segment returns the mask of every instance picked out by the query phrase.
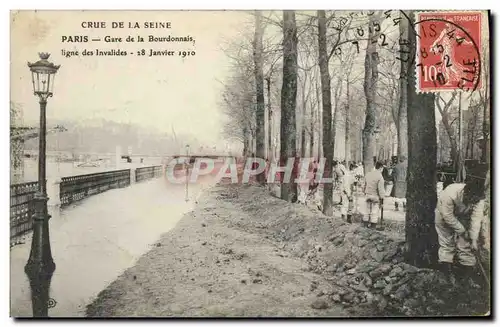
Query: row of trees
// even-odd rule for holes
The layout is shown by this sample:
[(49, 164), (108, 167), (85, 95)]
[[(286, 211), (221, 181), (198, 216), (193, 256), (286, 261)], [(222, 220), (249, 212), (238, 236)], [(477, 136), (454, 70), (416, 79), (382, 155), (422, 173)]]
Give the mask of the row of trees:
[[(239, 139), (244, 144), (243, 151), (246, 156), (253, 155), (272, 160), (300, 156), (324, 157), (326, 174), (331, 173), (334, 158), (358, 161), (362, 159), (366, 170), (372, 170), (374, 157), (383, 151), (386, 158), (393, 154), (392, 144), (397, 134), (399, 139), (404, 138), (405, 124), (405, 110), (399, 110), (399, 82), (394, 57), (394, 49), (388, 51), (381, 56), (378, 44), (370, 41), (391, 34), (397, 43), (398, 28), (382, 27), (380, 11), (370, 15), (347, 12), (335, 12), (297, 13), (286, 10), (281, 18), (276, 12), (266, 13), (255, 11), (253, 15), (253, 35), (241, 38), (240, 42), (231, 44), (226, 51), (233, 62), (233, 73), (224, 86), (223, 105), (229, 118), (225, 131), (227, 136)], [(332, 199), (333, 185), (325, 185), (323, 207), (326, 214), (331, 214), (333, 207)], [(286, 200), (295, 200), (297, 192), (295, 184), (284, 184), (281, 195)], [(399, 146), (398, 154), (407, 155), (406, 146)], [(354, 30), (359, 34), (356, 38), (349, 37), (347, 33)], [(386, 146), (377, 146), (377, 139), (382, 139)], [(267, 117), (265, 93), (267, 88)], [(258, 176), (258, 180), (263, 182), (263, 176)], [(279, 140), (275, 135), (279, 129)], [(364, 59), (362, 52), (366, 45)], [(407, 144), (399, 140), (398, 144)], [(358, 36), (367, 33), (363, 38)]]
[[(330, 177), (334, 158), (362, 161), (366, 172), (373, 168), (373, 157), (387, 157), (394, 153), (393, 144), (397, 144), (397, 155), (408, 157), (408, 202), (406, 235), (409, 261), (419, 266), (433, 261), (435, 239), (433, 221), (436, 198), (437, 137), (435, 107), (439, 110), (451, 143), (455, 139), (452, 130), (448, 131), (445, 121), (449, 118), (446, 114), (455, 101), (456, 95), (445, 100), (441, 95), (416, 93), (415, 72), (416, 39), (412, 12), (395, 11), (375, 12), (333, 12), (320, 10), (316, 12), (253, 12), (250, 24), (253, 35), (242, 35), (241, 39), (228, 45), (226, 52), (232, 60), (233, 70), (224, 87), (222, 104), (228, 117), (225, 131), (227, 136), (240, 140), (244, 145), (244, 155), (276, 160), (283, 166), (287, 158), (312, 156), (325, 158), (325, 177)], [(333, 184), (324, 184), (323, 199), (323, 212), (330, 216), (333, 211)], [(281, 186), (281, 199), (294, 202), (297, 197), (297, 184), (284, 182)], [(489, 95), (486, 90), (470, 102), (486, 111)], [(263, 183), (265, 175), (261, 174), (257, 180)]]

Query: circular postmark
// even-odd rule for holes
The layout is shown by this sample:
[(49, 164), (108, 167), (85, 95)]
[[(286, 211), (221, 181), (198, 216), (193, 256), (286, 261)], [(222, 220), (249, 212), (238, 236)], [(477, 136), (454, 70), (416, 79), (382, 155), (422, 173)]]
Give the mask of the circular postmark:
[[(459, 90), (466, 91), (473, 91), (480, 87), (481, 79), (481, 53), (478, 45), (481, 39), (481, 13), (444, 13), (436, 12), (434, 13), (418, 13), (417, 17), (421, 19), (414, 23), (414, 30), (417, 36), (416, 61), (417, 89), (422, 92), (447, 91)], [(463, 18), (463, 23), (459, 23), (461, 18)]]

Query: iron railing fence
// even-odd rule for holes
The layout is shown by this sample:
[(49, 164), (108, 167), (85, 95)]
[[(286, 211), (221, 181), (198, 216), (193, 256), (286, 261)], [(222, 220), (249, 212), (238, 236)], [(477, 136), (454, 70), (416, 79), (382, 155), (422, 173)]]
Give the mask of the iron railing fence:
[(145, 167), (137, 168), (135, 171), (135, 181), (138, 182), (160, 177), (162, 176), (162, 166), (152, 166), (150, 167)]
[(10, 185), (10, 236), (11, 240), (14, 239), (32, 229), (32, 224), (33, 222), (32, 217), (34, 213), (34, 203), (33, 198), (38, 189), (39, 182), (28, 182), (24, 183)]
[(97, 173), (74, 176), (64, 177), (61, 179), (60, 188), (60, 195), (61, 207), (65, 206), (93, 195), (101, 193), (111, 189), (126, 187), (130, 185), (130, 169), (123, 169), (125, 170), (120, 170)]

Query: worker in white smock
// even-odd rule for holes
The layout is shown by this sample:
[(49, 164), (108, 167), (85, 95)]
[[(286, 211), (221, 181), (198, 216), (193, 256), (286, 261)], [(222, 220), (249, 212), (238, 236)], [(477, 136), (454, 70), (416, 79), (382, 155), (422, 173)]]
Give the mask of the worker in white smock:
[[(438, 237), (439, 248), (438, 253), (438, 259), (440, 268), (444, 271), (450, 273), (456, 272), (462, 275), (468, 275), (474, 278), (477, 273), (475, 270), (476, 262), (476, 257), (472, 251), (470, 235), (469, 237), (472, 222), (471, 217), (474, 210), (478, 208), (478, 204), (484, 197), (484, 183), (473, 180), (466, 183), (453, 183), (446, 187), (439, 195), (435, 215), (435, 226)], [(472, 233), (475, 233), (473, 226)]]

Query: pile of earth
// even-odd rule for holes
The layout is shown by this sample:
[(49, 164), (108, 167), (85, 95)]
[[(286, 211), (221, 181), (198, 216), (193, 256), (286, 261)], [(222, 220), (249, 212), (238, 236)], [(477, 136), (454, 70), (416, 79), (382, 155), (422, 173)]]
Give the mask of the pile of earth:
[(219, 199), (227, 202), (246, 212), (253, 219), (245, 219), (228, 217), (224, 218), (230, 226), (257, 233), (264, 234), (265, 238), (277, 243), (279, 248), (307, 261), (310, 270), (326, 276), (331, 283), (329, 289), (320, 289), (313, 283), (310, 289), (317, 292), (318, 299), (311, 305), (315, 308), (325, 308), (334, 303), (342, 304), (355, 315), (359, 316), (367, 313), (390, 316), (484, 315), (490, 311), (490, 289), (466, 279), (451, 279), (438, 270), (420, 268), (404, 263), (404, 234), (393, 230), (382, 232), (343, 222), (339, 217), (329, 218), (302, 205), (289, 203), (271, 196), (265, 187), (250, 185), (227, 186), (213, 189), (218, 195)]

